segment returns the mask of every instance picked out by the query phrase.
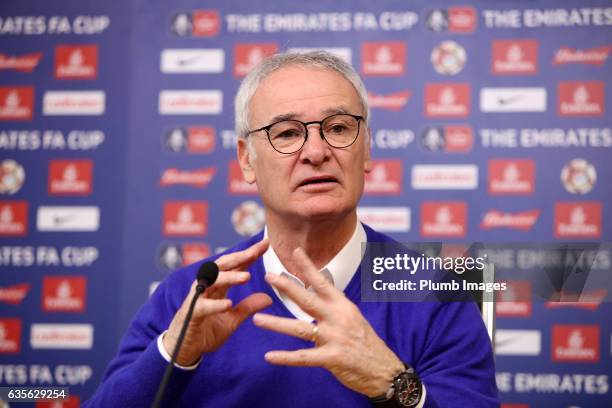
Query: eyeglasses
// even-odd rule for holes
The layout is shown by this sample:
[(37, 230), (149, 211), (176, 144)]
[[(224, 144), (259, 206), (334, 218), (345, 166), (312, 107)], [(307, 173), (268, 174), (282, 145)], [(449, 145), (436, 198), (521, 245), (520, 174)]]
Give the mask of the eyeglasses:
[(348, 114), (335, 114), (318, 121), (303, 122), (296, 120), (282, 120), (260, 128), (247, 132), (247, 136), (253, 133), (265, 130), (271, 145), (278, 152), (284, 154), (291, 154), (300, 150), (304, 145), (308, 137), (308, 133), (307, 126), (318, 123), (320, 136), (331, 146), (335, 148), (344, 148), (348, 147), (354, 143), (359, 135), (360, 127), (360, 121), (364, 119), (363, 116)]

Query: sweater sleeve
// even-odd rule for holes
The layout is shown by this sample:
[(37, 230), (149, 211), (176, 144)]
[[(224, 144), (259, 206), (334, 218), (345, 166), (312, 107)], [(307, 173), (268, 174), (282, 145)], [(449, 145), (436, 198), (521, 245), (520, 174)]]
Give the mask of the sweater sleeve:
[[(153, 401), (167, 365), (166, 361), (160, 353), (157, 344), (157, 338), (168, 326), (176, 311), (189, 290), (189, 282), (184, 282), (178, 279), (169, 278), (160, 284), (152, 296), (136, 315), (121, 341), (118, 354), (110, 363), (103, 377), (102, 383), (92, 397), (84, 403), (82, 407), (150, 407)], [(165, 395), (163, 406), (174, 406), (178, 398), (187, 386), (197, 370), (184, 370), (174, 367)], [(168, 290), (173, 287), (173, 294)]]
[(498, 392), (495, 380), (495, 370), (491, 343), (477, 308), (473, 302), (450, 302), (446, 303), (423, 303), (418, 305), (424, 309), (430, 309), (430, 321), (437, 324), (428, 324), (419, 343), (422, 348), (419, 359), (413, 363), (427, 389), (426, 408), (447, 407), (461, 407), (484, 408), (499, 407)]

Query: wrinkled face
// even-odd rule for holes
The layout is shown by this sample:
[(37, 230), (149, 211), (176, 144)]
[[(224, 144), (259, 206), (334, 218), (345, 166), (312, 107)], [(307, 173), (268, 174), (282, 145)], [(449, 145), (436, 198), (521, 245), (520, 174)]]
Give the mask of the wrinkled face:
[[(354, 211), (363, 190), (365, 172), (370, 170), (370, 153), (368, 131), (365, 121), (360, 121), (359, 137), (351, 146), (341, 149), (331, 147), (320, 135), (318, 124), (308, 125), (308, 139), (300, 151), (287, 155), (275, 151), (270, 144), (265, 131), (256, 132), (246, 137), (253, 138), (252, 145), (255, 155), (251, 156), (245, 140), (240, 138), (238, 142), (238, 156), (246, 182), (256, 182), (269, 216), (321, 219), (346, 215)], [(289, 66), (270, 74), (260, 85), (250, 103), (249, 129), (257, 129), (282, 119), (295, 119), (304, 122), (319, 121), (332, 114), (347, 113), (364, 116), (364, 112), (357, 93), (351, 83), (334, 71), (305, 67)]]

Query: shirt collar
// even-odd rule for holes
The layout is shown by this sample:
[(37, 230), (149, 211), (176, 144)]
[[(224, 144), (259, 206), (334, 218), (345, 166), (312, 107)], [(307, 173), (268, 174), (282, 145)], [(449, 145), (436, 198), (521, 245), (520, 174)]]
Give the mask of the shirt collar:
[[(324, 266), (321, 270), (327, 268), (333, 277), (336, 288), (342, 291), (345, 290), (361, 262), (362, 256), (361, 243), (367, 241), (367, 236), (362, 224), (358, 221), (351, 237), (345, 245), (332, 259), (328, 264)], [(280, 260), (272, 247), (271, 245), (263, 255), (263, 262), (265, 270), (270, 273), (280, 274), (284, 272), (289, 273)], [(267, 225), (264, 231), (264, 237), (268, 237)], [(297, 281), (301, 281), (293, 275)]]

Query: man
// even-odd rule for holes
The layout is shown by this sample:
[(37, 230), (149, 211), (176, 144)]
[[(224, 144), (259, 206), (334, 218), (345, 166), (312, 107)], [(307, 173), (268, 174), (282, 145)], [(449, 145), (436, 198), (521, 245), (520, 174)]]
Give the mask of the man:
[[(357, 222), (356, 207), (363, 190), (364, 175), (371, 168), (367, 97), (364, 85), (350, 66), (327, 52), (315, 52), (307, 54), (281, 54), (267, 60), (243, 80), (236, 98), (236, 128), (239, 135), (237, 155), (246, 181), (256, 183), (266, 210), (266, 230), (215, 259), (221, 271), (217, 282), (199, 298), (164, 399), (168, 405), (196, 407), (356, 407), (384, 406), (427, 407), (498, 407), (491, 346), (475, 305), (468, 303), (361, 303), (360, 294), (361, 242), (392, 242), (389, 238)], [(110, 364), (101, 387), (86, 406), (150, 406), (174, 346), (195, 287), (194, 280), (199, 263), (173, 273), (159, 287), (137, 315), (122, 342), (119, 354)]]

